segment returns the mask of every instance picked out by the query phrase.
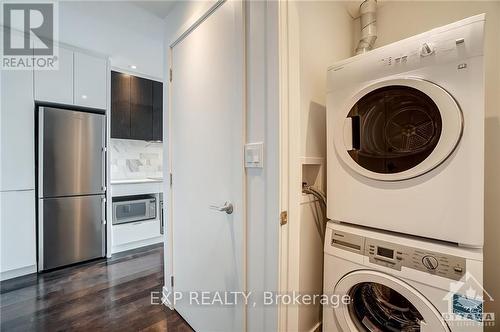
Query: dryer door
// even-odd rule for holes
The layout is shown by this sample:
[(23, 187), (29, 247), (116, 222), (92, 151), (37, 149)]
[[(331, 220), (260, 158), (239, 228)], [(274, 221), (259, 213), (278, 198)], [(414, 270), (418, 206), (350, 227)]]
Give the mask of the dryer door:
[(345, 106), (343, 110), (336, 113), (334, 138), (337, 152), (348, 167), (365, 177), (385, 181), (398, 181), (416, 177), (430, 171), (442, 163), (455, 149), (461, 137), (463, 129), (463, 118), (461, 110), (452, 96), (438, 85), (417, 78), (406, 78), (381, 81), (367, 87), (354, 96)]
[(342, 304), (334, 309), (335, 318), (343, 331), (419, 331), (423, 332), (430, 331), (434, 332), (445, 331), (451, 331), (440, 314), (428, 299), (410, 285), (394, 277), (377, 271), (363, 270), (358, 270), (345, 275), (335, 286), (335, 294), (340, 296), (349, 295), (350, 299), (349, 304)]

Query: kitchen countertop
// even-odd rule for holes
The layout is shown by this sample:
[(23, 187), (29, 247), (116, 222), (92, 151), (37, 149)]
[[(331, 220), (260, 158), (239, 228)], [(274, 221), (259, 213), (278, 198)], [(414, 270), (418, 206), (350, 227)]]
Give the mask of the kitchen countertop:
[(125, 184), (144, 183), (148, 183), (163, 182), (163, 178), (139, 178), (135, 179), (112, 179), (111, 182), (112, 186), (114, 184)]

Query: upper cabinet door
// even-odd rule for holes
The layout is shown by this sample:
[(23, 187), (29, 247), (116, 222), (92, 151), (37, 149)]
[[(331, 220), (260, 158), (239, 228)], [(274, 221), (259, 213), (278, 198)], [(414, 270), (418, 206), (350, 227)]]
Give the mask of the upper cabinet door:
[(107, 101), (106, 96), (106, 80), (107, 64), (105, 58), (100, 58), (85, 54), (74, 52), (74, 101), (75, 105), (104, 109), (106, 108)]
[(153, 81), (153, 140), (162, 141), (163, 135), (162, 136), (163, 126), (163, 84), (160, 82)]
[(130, 134), (131, 117), (130, 114), (130, 100), (131, 76), (123, 73), (112, 71), (111, 74), (111, 137), (113, 138), (130, 139)]
[(66, 104), (73, 104), (73, 52), (64, 48), (53, 45), (57, 53), (58, 51), (58, 70), (35, 70), (34, 76), (35, 96), (35, 100), (42, 101)]
[[(2, 70), (0, 73), (1, 88), (0, 103), (0, 191), (19, 190), (23, 190), (34, 189), (34, 176), (35, 172), (34, 159), (34, 113), (33, 90), (33, 72), (30, 70)], [(12, 34), (16, 38), (24, 38), (21, 36)]]
[(153, 140), (153, 127), (153, 118), (152, 114), (153, 110), (153, 103), (152, 101), (153, 91), (152, 81), (150, 80), (133, 76), (131, 78), (131, 103), (130, 107), (131, 117), (131, 138), (141, 140)]

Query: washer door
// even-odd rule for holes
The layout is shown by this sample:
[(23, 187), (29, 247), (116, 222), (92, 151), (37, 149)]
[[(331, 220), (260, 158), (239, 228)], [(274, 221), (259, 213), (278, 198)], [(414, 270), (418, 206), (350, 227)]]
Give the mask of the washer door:
[(346, 275), (336, 284), (334, 293), (340, 296), (350, 295), (350, 303), (334, 308), (334, 315), (343, 331), (376, 332), (395, 331), (410, 332), (428, 332), (451, 331), (440, 314), (436, 309), (425, 297), (410, 285), (392, 276), (377, 271), (359, 270)]
[(343, 111), (336, 114), (334, 131), (335, 147), (340, 157), (351, 169), (368, 178), (385, 181), (397, 181), (413, 178), (428, 172), (444, 162), (457, 146), (463, 131), (463, 118), (461, 110), (452, 96), (436, 84), (421, 79), (408, 78), (381, 81), (364, 89), (351, 99)]

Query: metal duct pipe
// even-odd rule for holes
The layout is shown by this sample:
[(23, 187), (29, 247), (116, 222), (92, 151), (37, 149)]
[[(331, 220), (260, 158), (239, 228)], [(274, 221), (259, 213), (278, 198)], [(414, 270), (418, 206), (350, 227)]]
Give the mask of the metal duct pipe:
[(376, 20), (377, 4), (377, 0), (365, 0), (360, 6), (361, 37), (358, 45), (356, 49), (356, 54), (362, 54), (367, 52), (371, 50), (377, 38)]

